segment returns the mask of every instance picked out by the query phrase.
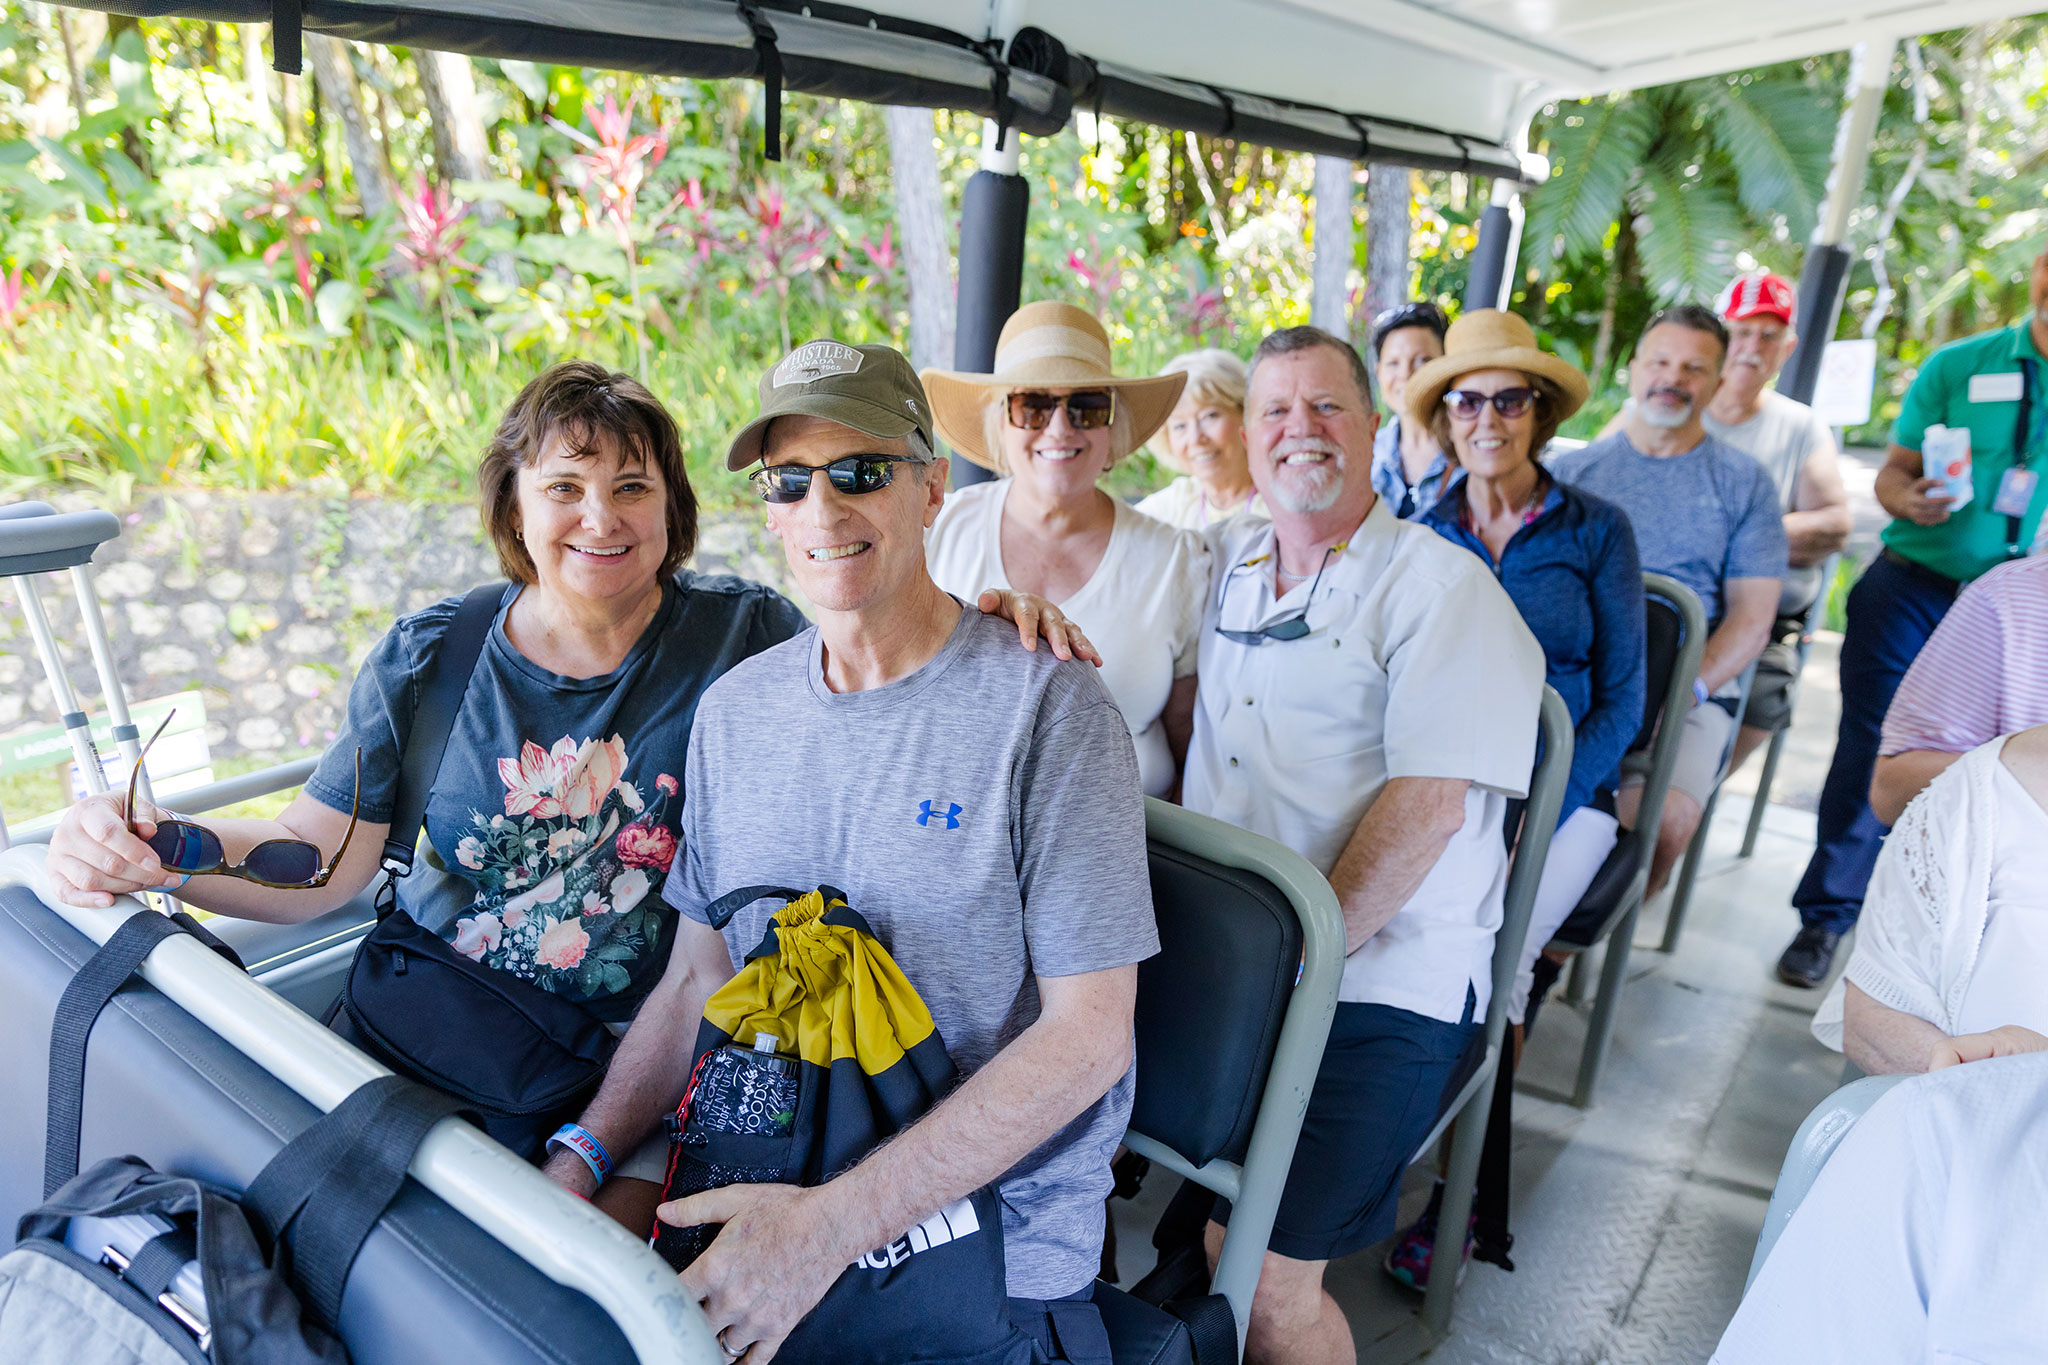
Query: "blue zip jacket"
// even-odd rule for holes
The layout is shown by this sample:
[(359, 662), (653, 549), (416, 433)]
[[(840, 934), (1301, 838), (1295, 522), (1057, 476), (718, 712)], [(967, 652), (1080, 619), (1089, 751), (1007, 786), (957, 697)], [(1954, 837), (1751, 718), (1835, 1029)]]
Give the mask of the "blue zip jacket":
[(1575, 750), (1559, 821), (1618, 783), (1620, 760), (1642, 724), (1645, 706), (1646, 613), (1635, 537), (1626, 513), (1609, 501), (1553, 480), (1538, 516), (1509, 539), (1498, 565), (1477, 535), (1465, 528), (1466, 492), (1463, 472), (1420, 522), (1479, 556), (1495, 573), (1545, 653), (1546, 681), (1566, 702), (1575, 727)]

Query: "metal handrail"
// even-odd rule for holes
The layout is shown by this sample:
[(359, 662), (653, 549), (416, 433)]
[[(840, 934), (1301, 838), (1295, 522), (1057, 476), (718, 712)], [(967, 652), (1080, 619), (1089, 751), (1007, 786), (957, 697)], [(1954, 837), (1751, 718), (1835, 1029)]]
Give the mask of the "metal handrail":
[[(177, 795), (174, 799), (178, 810), (190, 814), (202, 813), (303, 785), (317, 767), (320, 757), (316, 755), (216, 781)], [(18, 845), (47, 844), (53, 829), (45, 828), (15, 836), (13, 842)]]

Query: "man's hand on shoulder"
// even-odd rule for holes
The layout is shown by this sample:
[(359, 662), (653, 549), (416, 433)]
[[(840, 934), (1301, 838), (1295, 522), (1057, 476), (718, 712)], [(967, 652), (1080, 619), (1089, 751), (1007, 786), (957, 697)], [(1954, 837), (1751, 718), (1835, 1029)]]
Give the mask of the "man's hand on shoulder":
[(701, 1303), (710, 1327), (731, 1360), (760, 1365), (772, 1361), (786, 1339), (861, 1252), (840, 1246), (816, 1191), (783, 1184), (731, 1185), (661, 1205), (656, 1218), (673, 1226), (725, 1225), (712, 1245), (678, 1277), (683, 1287)]

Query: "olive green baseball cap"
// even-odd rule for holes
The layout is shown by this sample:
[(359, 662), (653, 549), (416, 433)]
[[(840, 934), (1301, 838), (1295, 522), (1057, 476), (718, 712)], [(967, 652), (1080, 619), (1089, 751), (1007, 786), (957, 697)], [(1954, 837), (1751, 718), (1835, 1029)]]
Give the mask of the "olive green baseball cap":
[(892, 348), (878, 344), (853, 345), (827, 340), (805, 342), (772, 366), (759, 379), (759, 415), (736, 433), (728, 449), (728, 470), (739, 471), (763, 458), (763, 436), (769, 423), (779, 416), (806, 415), (828, 420), (881, 439), (908, 438), (914, 460), (928, 464), (936, 459), (931, 411), (926, 394), (908, 358)]

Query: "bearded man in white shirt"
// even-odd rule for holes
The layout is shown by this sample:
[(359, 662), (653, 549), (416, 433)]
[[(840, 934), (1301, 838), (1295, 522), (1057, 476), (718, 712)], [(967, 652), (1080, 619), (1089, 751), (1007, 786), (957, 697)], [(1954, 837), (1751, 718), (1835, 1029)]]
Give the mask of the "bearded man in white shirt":
[[(1330, 879), (1346, 918), (1348, 955), (1337, 1013), (1254, 1300), (1247, 1365), (1350, 1365), (1356, 1354), (1347, 1322), (1321, 1283), (1328, 1260), (1362, 1250), (1392, 1233), (1401, 1173), (1437, 1117), (1448, 1082), (1482, 1030), (1508, 860), (1501, 827), (1508, 799), (1525, 795), (1535, 750), (1544, 658), (1512, 602), (1479, 560), (1426, 529), (1400, 521), (1369, 482), (1376, 420), (1369, 373), (1353, 347), (1312, 327), (1272, 333), (1255, 352), (1244, 414), (1251, 473), (1273, 520), (1234, 519), (1209, 528), (1213, 573), (1184, 785), (1186, 805), (1294, 847)], [(1229, 1210), (1221, 1203), (1207, 1234), (1213, 1260)]]

